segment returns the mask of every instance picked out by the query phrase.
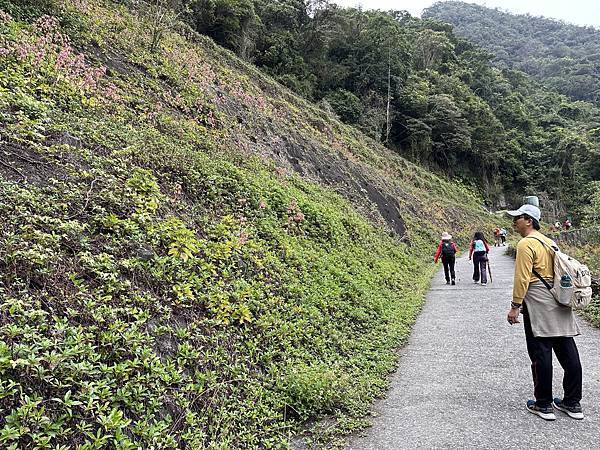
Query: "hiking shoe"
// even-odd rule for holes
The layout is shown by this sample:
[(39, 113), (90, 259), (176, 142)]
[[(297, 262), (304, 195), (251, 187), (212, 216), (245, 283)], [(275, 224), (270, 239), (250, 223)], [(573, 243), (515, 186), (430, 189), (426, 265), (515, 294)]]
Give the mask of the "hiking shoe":
[(553, 403), (554, 408), (563, 412), (572, 418), (578, 420), (582, 420), (584, 417), (581, 407), (579, 403), (572, 406), (568, 406), (563, 403), (561, 399), (555, 397)]
[(473, 280), (473, 283), (478, 284), (479, 282), (479, 280)]
[(537, 415), (543, 419), (549, 421), (556, 419), (552, 406), (545, 407), (541, 407), (537, 406), (535, 400), (528, 400), (526, 407), (528, 411), (532, 413)]
[(487, 286), (487, 282), (482, 282), (481, 285), (485, 286), (486, 284)]
[(456, 284), (454, 279), (452, 279), (451, 282), (452, 285), (455, 285)]
[(449, 285), (450, 283), (449, 279), (447, 282), (446, 280), (446, 284)]

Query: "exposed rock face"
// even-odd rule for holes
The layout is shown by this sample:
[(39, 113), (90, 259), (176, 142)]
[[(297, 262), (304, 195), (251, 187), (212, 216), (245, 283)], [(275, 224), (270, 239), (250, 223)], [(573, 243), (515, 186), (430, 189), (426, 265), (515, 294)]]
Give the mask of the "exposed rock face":
[[(314, 139), (304, 130), (300, 131), (295, 129), (293, 121), (276, 124), (270, 118), (262, 117), (254, 111), (248, 111), (248, 116), (239, 113), (239, 106), (232, 97), (222, 97), (221, 107), (229, 114), (238, 109), (238, 129), (235, 135), (237, 146), (266, 159), (274, 161), (277, 166), (332, 188), (352, 202), (359, 211), (375, 223), (387, 226), (393, 233), (407, 241), (405, 221), (402, 219), (399, 199), (402, 195), (395, 187), (387, 185), (384, 177), (373, 168), (341, 147), (335, 139), (331, 124), (319, 119), (314, 120)], [(373, 141), (374, 146), (381, 145)]]
[(315, 180), (323, 184), (331, 186), (337, 191), (348, 198), (355, 204), (364, 204), (364, 208), (372, 209), (365, 203), (371, 203), (390, 229), (400, 236), (404, 236), (406, 228), (402, 219), (397, 199), (383, 186), (379, 185), (367, 168), (356, 162), (353, 162), (329, 149), (311, 143), (307, 146), (305, 141), (302, 146), (296, 141), (284, 139), (285, 144), (271, 154), (271, 158), (286, 166), (301, 175)]

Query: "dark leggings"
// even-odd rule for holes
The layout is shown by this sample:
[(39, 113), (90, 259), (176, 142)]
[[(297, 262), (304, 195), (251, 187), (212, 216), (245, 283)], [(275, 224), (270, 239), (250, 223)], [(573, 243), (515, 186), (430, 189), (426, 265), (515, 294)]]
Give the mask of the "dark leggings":
[(455, 257), (453, 256), (442, 256), (442, 261), (444, 269), (445, 278), (448, 283), (450, 279), (455, 280)]
[(473, 253), (473, 263), (474, 265), (473, 280), (477, 282), (481, 279), (481, 283), (487, 283), (487, 271), (486, 273), (487, 265), (487, 256), (485, 251), (477, 251)]
[(524, 326), (528, 353), (532, 363), (531, 367), (534, 386), (534, 394), (537, 404), (542, 407), (550, 406), (553, 400), (552, 391), (552, 377), (553, 373), (552, 362), (552, 354), (553, 350), (564, 372), (563, 383), (564, 396), (563, 401), (566, 406), (573, 406), (579, 403), (582, 397), (582, 369), (577, 348), (573, 337), (534, 337), (526, 304), (523, 303), (523, 312)]

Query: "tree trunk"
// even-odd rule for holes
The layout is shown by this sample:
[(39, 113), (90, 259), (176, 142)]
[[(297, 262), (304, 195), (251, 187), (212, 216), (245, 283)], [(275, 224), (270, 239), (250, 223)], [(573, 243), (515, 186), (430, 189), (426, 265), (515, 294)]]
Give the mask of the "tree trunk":
[(385, 144), (388, 145), (391, 126), (390, 125), (390, 113), (391, 91), (391, 49), (392, 48), (388, 47), (388, 66), (387, 89), (387, 94), (386, 117), (386, 129)]

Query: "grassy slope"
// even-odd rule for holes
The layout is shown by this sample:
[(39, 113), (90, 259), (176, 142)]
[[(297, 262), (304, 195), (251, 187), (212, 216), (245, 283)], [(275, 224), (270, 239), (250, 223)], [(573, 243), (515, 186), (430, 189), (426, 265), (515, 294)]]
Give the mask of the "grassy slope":
[[(47, 18), (36, 21), (14, 1), (2, 0), (1, 5), (20, 20), (0, 14), (0, 152), (0, 338), (0, 446), (4, 448), (65, 447), (163, 448), (185, 446), (193, 448), (280, 447), (310, 418), (334, 414), (341, 428), (351, 428), (386, 386), (386, 376), (395, 364), (394, 350), (408, 335), (433, 269), (430, 260), (438, 234), (447, 227), (464, 239), (477, 226), (489, 227), (476, 198), (465, 188), (434, 177), (332, 119), (201, 37), (166, 33), (159, 54), (148, 53), (148, 26), (115, 4), (83, 0), (48, 3), (59, 23)], [(410, 247), (391, 234), (369, 202), (289, 173), (277, 164), (255, 156), (254, 142), (267, 126), (275, 137), (300, 136), (367, 169), (395, 194), (409, 234)]]

